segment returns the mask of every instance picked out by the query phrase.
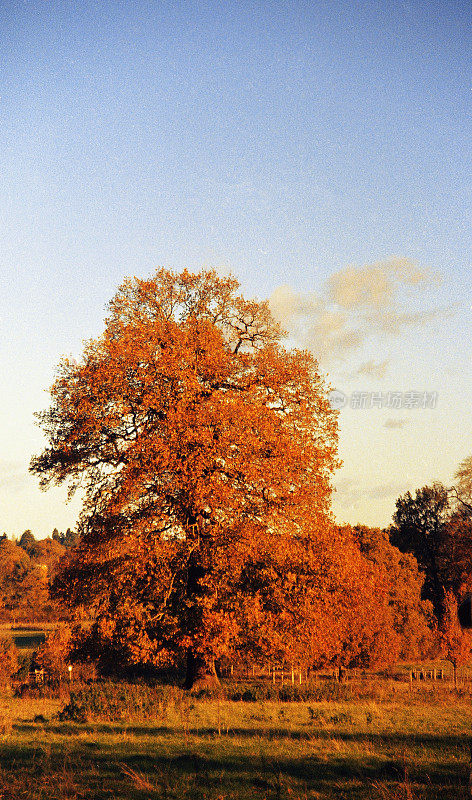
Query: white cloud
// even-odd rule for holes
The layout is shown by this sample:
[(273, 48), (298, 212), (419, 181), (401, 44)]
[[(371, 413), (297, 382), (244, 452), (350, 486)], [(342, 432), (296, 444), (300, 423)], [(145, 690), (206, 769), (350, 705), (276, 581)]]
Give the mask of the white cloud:
[(404, 427), (409, 424), (409, 420), (404, 418), (387, 418), (384, 423), (384, 427), (390, 429), (400, 429)]
[(409, 260), (396, 258), (384, 262), (379, 262), (361, 267), (349, 266), (331, 276), (328, 282), (328, 295), (332, 301), (345, 308), (378, 308), (390, 305), (393, 300), (399, 284), (414, 286), (431, 284), (439, 278), (430, 270), (422, 270)]
[(386, 359), (380, 362), (377, 362), (372, 359), (361, 364), (350, 376), (352, 378), (360, 376), (364, 376), (379, 380), (385, 377), (386, 373), (387, 373), (389, 361)]
[[(320, 292), (299, 293), (287, 284), (277, 287), (269, 298), (270, 307), (274, 316), (300, 346), (312, 350), (323, 365), (331, 361), (341, 360), (349, 353), (355, 352), (371, 337), (399, 336), (404, 329), (421, 326), (452, 313), (447, 310), (434, 308), (411, 311), (405, 304), (405, 293), (414, 289), (416, 294), (438, 282), (438, 276), (431, 269), (422, 269), (408, 259), (396, 258), (360, 267), (349, 266), (333, 274)], [(372, 360), (362, 363), (357, 374), (382, 378), (386, 371), (387, 361), (376, 362)]]

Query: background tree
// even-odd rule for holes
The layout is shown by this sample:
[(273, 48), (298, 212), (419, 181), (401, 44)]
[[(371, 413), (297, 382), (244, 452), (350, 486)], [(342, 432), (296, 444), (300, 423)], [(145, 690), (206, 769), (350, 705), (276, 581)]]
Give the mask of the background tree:
[(457, 687), (457, 668), (462, 665), (468, 663), (471, 653), (471, 646), (472, 642), (470, 632), (462, 630), (458, 620), (457, 611), (457, 600), (453, 593), (449, 591), (445, 596), (444, 606), (445, 610), (440, 627), (440, 647), (445, 659), (446, 659), (453, 665), (453, 674), (454, 686)]
[(459, 502), (449, 490), (439, 484), (416, 491), (415, 499), (408, 493), (398, 499), (394, 520), (396, 524), (390, 530), (390, 539), (403, 553), (413, 553), (418, 560), (418, 564), (425, 576), (423, 596), (433, 602), (436, 619), (440, 624), (444, 611), (444, 597), (447, 592), (452, 592), (457, 597), (459, 592), (467, 588), (472, 589), (472, 517), (464, 502)]
[(31, 570), (33, 566), (28, 555), (23, 549), (7, 538), (0, 540), (0, 591), (2, 611), (3, 617), (15, 620), (21, 615), (20, 611), (20, 607), (22, 600), (22, 588), (23, 582)]
[(49, 538), (40, 540), (36, 541), (29, 551), (31, 560), (38, 566), (42, 566), (46, 568), (46, 575), (48, 579), (53, 579), (59, 567), (60, 560), (67, 552), (66, 548), (57, 541)]
[(455, 475), (456, 483), (452, 490), (452, 494), (462, 509), (470, 515), (472, 514), (472, 455), (462, 461)]
[(452, 512), (444, 528), (444, 535), (442, 551), (442, 572), (444, 584), (447, 590), (452, 591), (457, 598), (462, 591), (467, 589), (472, 590), (472, 516), (463, 505), (458, 505)]
[(388, 606), (388, 585), (384, 572), (362, 553), (357, 536), (349, 525), (337, 529), (337, 537), (342, 543), (343, 558), (338, 576), (337, 594), (341, 597), (332, 610), (336, 616), (339, 631), (336, 651), (331, 659), (331, 663), (338, 667), (374, 667), (393, 663), (397, 659), (399, 648), (399, 637), (393, 629), (390, 610)]
[(52, 603), (49, 591), (49, 580), (55, 573), (60, 559), (67, 551), (58, 544), (49, 539), (36, 541), (28, 553), (22, 548), (7, 538), (1, 538), (0, 543), (0, 612), (4, 619), (14, 622), (20, 620), (32, 622), (33, 621), (64, 618), (64, 611)]
[[(317, 532), (315, 541), (300, 537), (284, 537), (275, 547), (273, 536), (267, 537), (264, 543), (258, 538), (258, 546), (246, 560), (238, 588), (239, 604), (244, 611), (243, 621), (233, 642), (235, 658), (243, 652), (247, 660), (260, 661), (271, 658), (279, 663), (287, 661), (306, 670), (327, 665), (338, 666), (352, 665), (365, 645), (367, 628), (371, 629), (377, 618), (370, 605), (373, 597), (373, 571), (361, 554), (353, 537), (348, 532), (327, 524)], [(379, 595), (379, 587), (375, 586), (375, 597)]]
[(444, 609), (445, 586), (448, 582), (447, 566), (451, 563), (447, 556), (446, 538), (447, 525), (451, 512), (448, 491), (442, 484), (435, 484), (430, 487), (426, 486), (416, 491), (415, 498), (408, 492), (396, 501), (397, 510), (394, 516), (394, 525), (390, 530), (390, 542), (404, 553), (414, 554), (420, 569), (426, 574), (423, 589), (423, 598), (431, 601), (437, 618), (441, 619)]
[(29, 552), (34, 545), (36, 541), (34, 536), (31, 531), (32, 530), (27, 529), (23, 533), (18, 543), (21, 548), (25, 550), (28, 554)]
[(104, 335), (88, 344), (81, 362), (63, 361), (52, 394), (52, 407), (39, 418), (50, 443), (43, 453), (32, 460), (31, 471), (40, 476), (42, 486), (68, 481), (72, 492), (79, 483), (86, 487), (79, 542), (55, 584), (56, 596), (89, 614), (92, 622), (79, 647), (114, 663), (157, 664), (187, 655), (187, 684), (215, 675), (214, 659), (229, 651), (248, 610), (236, 601), (243, 592), (245, 568), (259, 546), (265, 551), (268, 537), (276, 549), (287, 550), (287, 542), (304, 540), (308, 561), (319, 533), (328, 522), (331, 474), (336, 465), (337, 425), (314, 359), (306, 352), (284, 350), (280, 343), (281, 334), (265, 303), (246, 300), (237, 294), (238, 284), (233, 278), (220, 278), (213, 272), (177, 274), (161, 270), (151, 280), (126, 280), (111, 304)]
[(55, 528), (52, 533), (52, 540), (58, 543), (67, 549), (73, 547), (78, 541), (79, 536), (77, 531), (73, 531), (71, 528), (67, 528), (66, 533), (60, 532)]
[(37, 668), (44, 669), (47, 674), (48, 679), (59, 680), (67, 679), (69, 674), (68, 670), (71, 632), (68, 626), (62, 625), (49, 634), (45, 642), (39, 647), (34, 656), (34, 663)]
[(16, 586), (16, 591), (13, 597), (11, 611), (19, 619), (30, 622), (35, 622), (43, 620), (49, 616), (51, 611), (48, 578), (46, 566), (35, 564), (32, 563), (29, 569), (23, 574), (21, 579)]
[(78, 543), (79, 537), (79, 532), (76, 530), (72, 530), (71, 528), (67, 528), (62, 542), (63, 546), (68, 549), (74, 547)]
[(434, 624), (432, 603), (421, 599), (422, 591), (425, 575), (420, 571), (415, 557), (408, 553), (403, 553), (389, 542), (389, 531), (357, 525), (353, 530), (353, 534), (363, 555), (376, 566), (377, 574), (377, 584), (386, 588), (384, 597), (387, 607), (383, 614), (385, 627), (390, 631), (390, 635), (386, 637), (386, 642), (391, 638), (391, 643), (387, 645), (388, 652), (398, 651), (397, 657), (405, 660), (411, 658), (424, 656), (430, 649), (433, 643), (433, 634)]

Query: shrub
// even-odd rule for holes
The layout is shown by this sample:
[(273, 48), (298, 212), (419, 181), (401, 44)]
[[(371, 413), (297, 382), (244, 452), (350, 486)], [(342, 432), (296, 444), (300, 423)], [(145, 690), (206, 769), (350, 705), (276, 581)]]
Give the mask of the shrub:
[(38, 699), (42, 698), (51, 699), (61, 699), (65, 696), (67, 696), (67, 688), (60, 684), (58, 681), (53, 680), (40, 684), (30, 684), (29, 682), (25, 682), (16, 687), (14, 691), (14, 696), (26, 699)]
[(340, 684), (334, 681), (314, 681), (302, 685), (290, 684), (275, 686), (269, 683), (259, 682), (226, 687), (226, 696), (229, 700), (250, 702), (273, 701), (291, 702), (322, 701), (334, 701), (350, 699), (352, 695), (351, 688), (348, 684)]
[(59, 721), (72, 721), (82, 723), (87, 722), (87, 712), (82, 698), (75, 693), (72, 693), (68, 703), (64, 707), (58, 714)]
[(258, 682), (250, 684), (241, 684), (234, 686), (228, 685), (226, 688), (226, 698), (233, 701), (254, 702), (258, 702), (273, 699), (273, 688), (270, 684), (256, 683)]
[[(340, 683), (334, 680), (318, 679), (301, 685), (288, 683), (283, 686), (261, 681), (224, 683), (214, 688), (206, 688), (188, 693), (178, 687), (170, 685), (104, 681), (88, 685), (83, 684), (72, 689), (69, 701), (61, 711), (61, 719), (77, 721), (103, 721), (116, 722), (161, 719), (169, 706), (178, 707), (189, 697), (202, 700), (222, 700), (253, 703), (258, 702), (335, 702), (353, 699), (372, 699), (383, 701), (394, 699), (399, 688), (407, 692), (409, 687), (405, 682), (397, 687), (394, 681), (363, 680)], [(413, 697), (420, 697), (420, 691), (416, 690)]]
[(76, 721), (139, 721), (160, 718), (168, 705), (176, 705), (180, 703), (184, 695), (183, 690), (172, 686), (151, 686), (144, 684), (116, 683), (111, 682), (94, 684), (71, 692), (70, 700), (60, 713), (60, 719), (65, 720), (70, 719)]
[(261, 681), (224, 684), (217, 688), (200, 690), (193, 695), (198, 699), (204, 698), (211, 699), (224, 699), (234, 701), (249, 702), (280, 701), (284, 702), (329, 701), (338, 701), (350, 699), (353, 693), (351, 685), (329, 680), (314, 681), (301, 685), (296, 684), (274, 685), (270, 683)]

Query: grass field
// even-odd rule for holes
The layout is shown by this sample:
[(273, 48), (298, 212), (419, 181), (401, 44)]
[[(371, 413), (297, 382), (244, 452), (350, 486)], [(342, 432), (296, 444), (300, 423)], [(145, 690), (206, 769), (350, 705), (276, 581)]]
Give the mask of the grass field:
[(60, 701), (11, 699), (0, 700), (0, 797), (4, 800), (79, 800), (150, 800), (155, 798), (205, 800), (309, 800), (317, 798), (398, 800), (423, 798), (429, 800), (459, 800), (468, 797), (469, 751), (468, 740), (472, 733), (472, 711), (469, 701), (421, 702), (417, 698), (405, 703), (346, 702), (342, 703), (245, 703), (190, 700), (182, 705), (163, 710), (160, 718), (137, 724), (76, 724), (57, 721)]

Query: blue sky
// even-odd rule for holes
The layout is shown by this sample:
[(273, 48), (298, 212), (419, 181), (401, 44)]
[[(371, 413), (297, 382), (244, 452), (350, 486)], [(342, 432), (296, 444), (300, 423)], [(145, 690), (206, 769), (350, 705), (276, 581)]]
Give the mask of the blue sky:
[[(460, 460), (472, 452), (470, 415), (471, 233), (471, 5), (465, 2), (178, 2), (29, 2), (0, 2), (0, 281), (0, 354), (5, 387), (0, 397), (0, 526), (13, 536), (28, 527), (41, 536), (74, 522), (79, 502), (66, 507), (62, 491), (41, 494), (27, 472), (29, 457), (43, 446), (32, 412), (47, 406), (47, 390), (60, 355), (81, 352), (82, 340), (100, 332), (107, 302), (125, 275), (149, 275), (157, 266), (232, 269), (246, 294), (269, 298), (289, 328), (292, 342), (313, 348), (333, 384), (350, 397), (354, 391), (437, 391), (435, 410), (342, 409), (340, 447), (345, 464), (339, 474), (335, 508), (338, 519), (387, 525), (398, 494), (437, 479), (449, 482)], [(385, 292), (346, 304), (346, 292), (364, 276), (367, 287), (384, 286)], [(392, 267), (393, 259), (407, 259), (410, 272)]]

